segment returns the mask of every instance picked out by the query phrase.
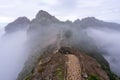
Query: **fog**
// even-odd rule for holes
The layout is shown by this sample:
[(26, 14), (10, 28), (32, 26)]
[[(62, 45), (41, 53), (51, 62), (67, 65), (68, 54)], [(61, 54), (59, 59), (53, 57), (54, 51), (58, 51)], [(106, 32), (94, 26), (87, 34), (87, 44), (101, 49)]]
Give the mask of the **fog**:
[(89, 35), (90, 36), (91, 36), (96, 43), (98, 47), (102, 50), (106, 51), (106, 54), (103, 56), (106, 58), (110, 65), (112, 71), (119, 75), (120, 75), (120, 70), (119, 65), (120, 67), (120, 60), (119, 62), (120, 58), (120, 31), (117, 31), (109, 29), (103, 29), (105, 30), (101, 29), (91, 29), (93, 28), (87, 30), (87, 31)]
[(17, 77), (19, 72), (22, 70), (23, 65), (27, 58), (26, 55), (27, 57), (27, 53), (26, 51), (28, 50), (24, 50), (26, 46), (25, 47), (26, 35), (26, 31), (19, 31), (9, 34), (5, 34), (4, 29), (1, 29), (0, 32), (0, 80), (16, 80)]
[[(106, 28), (93, 28), (95, 29), (91, 28), (86, 29), (88, 30), (83, 29), (83, 30), (71, 27), (65, 26), (66, 25), (62, 26), (57, 26), (57, 28), (55, 27), (50, 27), (50, 25), (48, 29), (48, 27), (44, 29), (42, 28), (40, 32), (42, 33), (38, 34), (40, 37), (39, 41), (38, 39), (40, 45), (43, 44), (43, 45), (46, 44), (48, 45), (48, 42), (53, 43), (57, 40), (58, 37), (57, 34), (61, 34), (61, 32), (62, 32), (64, 36), (64, 31), (71, 31), (67, 33), (71, 33), (70, 32), (72, 33), (72, 38), (67, 40), (64, 44), (64, 45), (68, 43), (69, 44), (78, 44), (79, 41), (79, 45), (82, 45), (80, 46), (78, 47), (85, 47), (88, 52), (93, 50), (94, 51), (96, 44), (99, 51), (100, 50), (107, 53), (104, 54), (104, 55), (101, 53), (109, 63), (112, 71), (116, 73), (118, 75), (120, 75), (120, 70), (119, 68), (120, 64), (119, 60), (120, 58), (119, 53), (120, 55), (120, 48), (119, 50), (120, 44), (120, 31), (110, 29)], [(75, 39), (72, 42), (71, 39)], [(96, 42), (95, 43), (95, 44), (92, 43)], [(87, 44), (88, 46), (88, 47), (86, 46)], [(86, 35), (88, 34), (88, 36)], [(42, 42), (41, 40), (42, 38)], [(87, 34), (86, 33), (87, 31)], [(93, 42), (90, 42), (91, 41)]]
[[(39, 51), (43, 48), (47, 47), (48, 45), (53, 44), (60, 41), (65, 41), (64, 45), (67, 44), (78, 44), (78, 42), (80, 42), (79, 45), (82, 45), (78, 47), (85, 47), (86, 50), (91, 51), (91, 50), (95, 49), (93, 42), (89, 42), (92, 40), (90, 38), (90, 41), (88, 37), (88, 36), (91, 37), (97, 45), (97, 47), (101, 50), (106, 52), (106, 54), (104, 54), (104, 56), (108, 61), (113, 72), (118, 73), (116, 74), (120, 75), (120, 71), (119, 66), (120, 66), (119, 57), (120, 59), (119, 55), (120, 49), (119, 50), (120, 44), (120, 32), (110, 29), (98, 29), (88, 28), (87, 30), (83, 29), (83, 30), (75, 28), (65, 25), (56, 24), (54, 25), (42, 27), (34, 27), (34, 29), (29, 30), (29, 28), (26, 32), (26, 30), (17, 31), (9, 34), (7, 34), (4, 32), (4, 28), (0, 30), (0, 80), (17, 80), (15, 79), (19, 76), (18, 75), (22, 70), (26, 61), (28, 61), (32, 63), (32, 61), (28, 59), (28, 55), (31, 53), (35, 55), (35, 53), (40, 53)], [(69, 38), (65, 40), (67, 41), (59, 39), (61, 34), (63, 38), (65, 34), (67, 37), (71, 37), (72, 35), (72, 38)], [(28, 68), (30, 72), (30, 70), (28, 67), (27, 70)], [(87, 33), (86, 35), (86, 31)], [(71, 40), (72, 39), (74, 40)], [(93, 46), (93, 49), (92, 48)]]

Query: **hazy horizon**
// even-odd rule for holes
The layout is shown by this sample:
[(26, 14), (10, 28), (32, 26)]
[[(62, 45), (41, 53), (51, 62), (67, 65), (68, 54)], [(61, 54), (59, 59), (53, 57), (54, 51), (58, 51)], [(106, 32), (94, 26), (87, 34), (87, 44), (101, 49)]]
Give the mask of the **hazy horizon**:
[(42, 0), (38, 1), (28, 0), (0, 0), (0, 28), (3, 24), (7, 24), (13, 21), (17, 18), (23, 16), (25, 16), (29, 18), (29, 19), (33, 19), (38, 11), (40, 10), (44, 10), (48, 12), (52, 15), (63, 21), (67, 20), (68, 19), (72, 21), (73, 21), (79, 18), (80, 19), (87, 17), (96, 17), (98, 19), (110, 22), (113, 22), (120, 23), (120, 9), (119, 0), (110, 0), (112, 1), (106, 0), (90, 0), (92, 1), (86, 0), (75, 0), (77, 1), (71, 0)]

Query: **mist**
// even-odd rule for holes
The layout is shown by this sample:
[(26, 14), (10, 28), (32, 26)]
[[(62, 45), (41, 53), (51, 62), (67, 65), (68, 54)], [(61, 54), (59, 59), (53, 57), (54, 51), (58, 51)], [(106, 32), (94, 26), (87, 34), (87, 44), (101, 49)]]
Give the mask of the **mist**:
[[(68, 32), (67, 34), (69, 34), (70, 38), (66, 39), (64, 45), (68, 43), (69, 44), (79, 44), (79, 47), (84, 48), (89, 52), (92, 51), (94, 51), (95, 47), (93, 46), (96, 44), (99, 49), (106, 52), (107, 53), (103, 55), (107, 60), (109, 63), (112, 71), (119, 75), (120, 75), (119, 66), (120, 66), (119, 57), (120, 59), (119, 55), (120, 49), (119, 50), (120, 44), (120, 36), (119, 38), (120, 32), (118, 31), (117, 31), (110, 29), (97, 29), (93, 28), (83, 29), (83, 30), (75, 28), (65, 25), (59, 25), (57, 23), (57, 27), (54, 25), (43, 27), (39, 27), (39, 29), (35, 29), (35, 32), (32, 28), (33, 31), (27, 30), (21, 30), (8, 34), (5, 33), (4, 29), (1, 29), (0, 34), (0, 65), (0, 80), (16, 80), (19, 75), (20, 72), (24, 69), (25, 65), (28, 65), (30, 61), (30, 64), (35, 63), (28, 59), (31, 53), (32, 55), (39, 54), (41, 50), (51, 44), (57, 43), (59, 41), (59, 36), (61, 33), (63, 38), (65, 34), (66, 35), (66, 32)], [(95, 43), (95, 44), (92, 44), (91, 39), (89, 41), (89, 37), (93, 39)], [(36, 59), (38, 58), (32, 56), (31, 55), (32, 59)], [(27, 70), (28, 68), (30, 72), (30, 70), (28, 67)], [(87, 31), (87, 35), (86, 33)], [(37, 57), (39, 57), (38, 55)], [(91, 46), (93, 47), (90, 47)]]
[[(0, 65), (0, 80), (23, 80), (27, 75), (31, 73), (37, 62), (40, 56), (49, 45), (52, 46), (56, 47), (57, 50), (59, 50), (59, 47), (64, 46), (72, 46), (83, 51), (89, 55), (95, 55), (92, 57), (96, 57), (96, 59), (98, 55), (99, 57), (97, 60), (106, 64), (109, 62), (112, 71), (120, 75), (119, 66), (120, 65), (119, 58), (120, 36), (119, 38), (120, 32), (116, 30), (111, 30), (114, 28), (109, 29), (105, 26), (115, 25), (119, 30), (118, 26), (120, 26), (118, 24), (108, 23), (98, 20), (94, 18), (87, 18), (77, 22), (79, 23), (71, 22), (64, 22), (60, 21), (46, 12), (41, 10), (37, 15), (36, 18), (31, 21), (25, 17), (22, 17), (17, 19), (13, 22), (7, 25), (4, 32), (4, 27), (0, 32)], [(104, 56), (107, 60), (107, 61), (102, 57)], [(103, 55), (102, 52), (107, 52)], [(91, 21), (92, 19), (93, 23), (88, 21)], [(102, 54), (103, 56), (100, 55)]]
[(27, 50), (25, 50), (26, 48), (25, 41), (26, 43), (26, 31), (20, 31), (14, 32), (9, 34), (5, 33), (4, 29), (1, 29), (0, 32), (0, 80), (16, 80), (17, 77), (19, 73), (22, 69), (25, 62), (27, 58)]
[(89, 35), (95, 42), (100, 50), (105, 51), (106, 51), (106, 54), (103, 55), (107, 60), (109, 63), (112, 71), (118, 75), (120, 76), (120, 70), (119, 65), (120, 67), (120, 60), (119, 62), (120, 56), (120, 31), (109, 29), (97, 29), (89, 28), (87, 31)]

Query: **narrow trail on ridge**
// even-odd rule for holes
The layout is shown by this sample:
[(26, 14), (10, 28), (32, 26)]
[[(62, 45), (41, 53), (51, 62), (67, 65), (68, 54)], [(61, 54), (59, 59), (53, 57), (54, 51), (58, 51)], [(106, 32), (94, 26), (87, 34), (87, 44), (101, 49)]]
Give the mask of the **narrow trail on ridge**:
[(68, 54), (66, 55), (67, 59), (66, 65), (67, 71), (67, 80), (81, 80), (81, 75), (80, 74), (81, 70), (79, 62), (79, 60), (76, 56), (71, 54)]

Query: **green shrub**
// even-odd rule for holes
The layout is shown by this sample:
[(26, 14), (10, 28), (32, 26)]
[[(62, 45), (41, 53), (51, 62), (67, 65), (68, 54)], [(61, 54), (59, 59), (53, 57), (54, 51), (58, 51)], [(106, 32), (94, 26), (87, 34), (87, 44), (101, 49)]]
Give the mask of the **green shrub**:
[(25, 80), (30, 80), (32, 74), (30, 74), (23, 79)]
[(57, 79), (58, 80), (64, 80), (64, 66), (65, 65), (62, 64), (58, 65), (58, 66), (55, 71), (55, 75)]
[(88, 80), (100, 80), (100, 78), (98, 76), (94, 75), (90, 75), (88, 78)]
[(57, 80), (64, 80), (64, 72), (62, 68), (63, 67), (58, 67), (55, 72), (55, 73)]
[(41, 73), (46, 69), (42, 66), (41, 66), (38, 68), (38, 72)]

